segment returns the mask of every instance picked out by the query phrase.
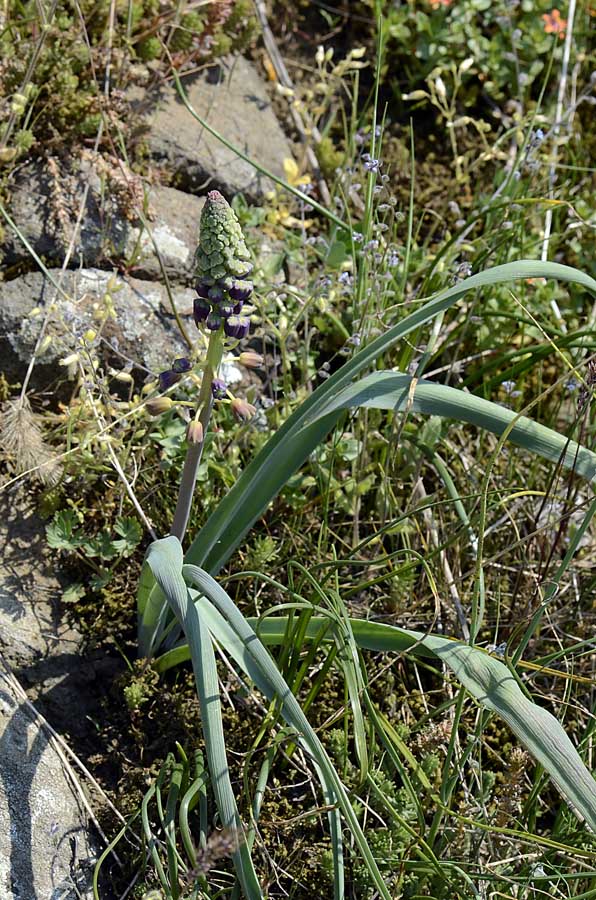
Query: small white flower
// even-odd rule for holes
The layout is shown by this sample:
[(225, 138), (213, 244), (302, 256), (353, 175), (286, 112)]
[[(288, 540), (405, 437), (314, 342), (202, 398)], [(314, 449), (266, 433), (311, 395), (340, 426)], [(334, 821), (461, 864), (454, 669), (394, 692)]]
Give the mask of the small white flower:
[(446, 87), (444, 82), (440, 75), (435, 79), (435, 88), (440, 99), (444, 101), (446, 100), (447, 94)]

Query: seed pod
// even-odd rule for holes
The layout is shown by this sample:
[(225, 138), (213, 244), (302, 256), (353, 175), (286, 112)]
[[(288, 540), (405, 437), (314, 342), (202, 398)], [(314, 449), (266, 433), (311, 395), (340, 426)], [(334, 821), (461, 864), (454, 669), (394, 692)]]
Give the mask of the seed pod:
[(243, 421), (251, 419), (256, 414), (256, 408), (245, 400), (240, 398), (233, 398), (231, 404), (232, 411), (237, 418)]
[(147, 401), (145, 405), (148, 413), (152, 416), (158, 416), (172, 408), (174, 402), (168, 397), (157, 397)]
[(250, 368), (258, 368), (263, 366), (264, 360), (263, 356), (255, 351), (250, 350), (248, 351), (244, 351), (238, 355), (238, 362), (245, 367)]

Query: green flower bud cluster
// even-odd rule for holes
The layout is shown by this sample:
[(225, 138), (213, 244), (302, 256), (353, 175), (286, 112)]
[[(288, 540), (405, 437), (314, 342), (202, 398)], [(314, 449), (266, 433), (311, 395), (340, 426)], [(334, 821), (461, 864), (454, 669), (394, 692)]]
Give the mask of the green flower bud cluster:
[(201, 216), (199, 245), (196, 252), (196, 261), (197, 275), (203, 284), (213, 284), (224, 279), (242, 278), (251, 271), (250, 255), (243, 236), (240, 224), (233, 210), (219, 191), (212, 191), (208, 193)]

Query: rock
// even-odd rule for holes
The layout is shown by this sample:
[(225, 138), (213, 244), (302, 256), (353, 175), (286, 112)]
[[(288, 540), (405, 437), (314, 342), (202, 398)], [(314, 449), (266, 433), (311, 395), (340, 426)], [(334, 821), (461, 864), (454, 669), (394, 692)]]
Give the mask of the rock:
[[(181, 338), (169, 303), (167, 291), (161, 284), (124, 277), (98, 269), (83, 269), (76, 272), (53, 270), (49, 273), (62, 288), (62, 294), (42, 273), (31, 273), (0, 284), (0, 341), (1, 367), (9, 381), (22, 381), (42, 325), (48, 304), (56, 306), (50, 315), (43, 352), (38, 355), (32, 382), (36, 388), (44, 387), (67, 375), (66, 369), (58, 366), (60, 360), (83, 348), (85, 334), (89, 328), (96, 332), (97, 354), (105, 364), (119, 370), (128, 367), (132, 374), (143, 379), (168, 367), (173, 359), (186, 353), (187, 347)], [(185, 326), (192, 338), (194, 325), (190, 317), (194, 292), (191, 288), (172, 288), (173, 303), (187, 316)]]
[[(243, 193), (248, 199), (257, 200), (273, 186), (270, 180), (260, 175), (255, 169), (202, 127), (186, 108), (174, 87), (169, 85), (148, 96), (137, 88), (128, 95), (139, 112), (144, 112), (148, 129), (146, 140), (150, 154), (158, 163), (167, 165), (177, 186), (194, 193), (203, 193), (210, 189), (218, 189), (229, 198), (237, 193)], [(292, 156), (292, 149), (274, 113), (263, 82), (252, 64), (242, 56), (228, 59), (200, 74), (182, 79), (190, 105), (215, 130), (250, 158), (279, 177), (284, 177), (283, 160)]]
[(0, 776), (0, 896), (5, 900), (68, 900), (92, 898), (90, 881), (94, 852), (90, 839), (87, 816), (39, 714), (31, 706), (12, 669), (18, 666), (19, 676), (41, 661), (47, 669), (53, 663), (60, 676), (35, 683), (40, 705), (49, 694), (59, 709), (66, 710), (76, 729), (76, 720), (97, 712), (86, 708), (79, 689), (68, 688), (69, 676), (79, 679), (80, 660), (76, 652), (81, 640), (72, 629), (60, 622), (55, 605), (61, 586), (45, 547), (43, 523), (35, 516), (27, 502), (5, 491), (0, 500), (0, 539), (3, 551), (0, 567)]
[(89, 846), (86, 817), (64, 771), (62, 762), (29, 708), (22, 701), (0, 667), (0, 896), (5, 900), (73, 900), (92, 897), (90, 881), (92, 851)]
[[(72, 266), (119, 266), (137, 277), (162, 278), (159, 255), (169, 279), (191, 281), (203, 199), (168, 187), (146, 185), (139, 177), (126, 170), (124, 177), (116, 161), (88, 153), (79, 168), (58, 167), (55, 161), (29, 163), (18, 172), (10, 192), (10, 213), (16, 225), (37, 254), (51, 264), (62, 263), (74, 231), (81, 204), (84, 203), (84, 213), (71, 261)], [(31, 262), (31, 256), (18, 236), (7, 229), (0, 250), (5, 267)]]

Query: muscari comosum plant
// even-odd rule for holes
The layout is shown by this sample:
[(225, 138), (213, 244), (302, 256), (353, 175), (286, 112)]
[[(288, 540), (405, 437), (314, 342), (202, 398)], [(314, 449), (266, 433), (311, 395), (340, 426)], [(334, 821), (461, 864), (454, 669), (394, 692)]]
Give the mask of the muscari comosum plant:
[[(227, 394), (216, 375), (226, 340), (244, 338), (250, 324), (242, 305), (251, 293), (249, 257), (236, 216), (220, 194), (209, 193), (202, 216), (197, 263), (198, 277), (195, 321), (211, 335), (196, 412), (188, 431), (189, 446), (171, 535), (149, 545), (138, 594), (138, 652), (162, 672), (190, 658), (200, 704), (206, 759), (221, 826), (240, 835), (233, 853), (238, 889), (249, 899), (262, 897), (251, 854), (255, 827), (241, 821), (228, 770), (214, 648), (218, 646), (276, 707), (293, 741), (302, 746), (316, 771), (328, 812), (334, 870), (334, 898), (344, 898), (344, 861), (342, 832), (349, 829), (352, 845), (360, 853), (380, 897), (392, 900), (342, 781), (267, 647), (284, 644), (297, 627), (306, 646), (310, 641), (355, 653), (369, 649), (439, 658), (481, 706), (499, 714), (552, 779), (576, 813), (596, 829), (596, 783), (556, 718), (531, 700), (515, 669), (474, 644), (483, 620), (482, 590), (473, 607), (469, 643), (347, 617), (301, 602), (288, 614), (246, 618), (214, 578), (274, 497), (319, 444), (326, 439), (349, 407), (370, 407), (443, 416), (480, 426), (515, 444), (570, 469), (591, 482), (596, 476), (596, 454), (513, 410), (449, 387), (396, 371), (376, 371), (356, 380), (404, 337), (442, 314), (467, 292), (519, 279), (544, 277), (577, 283), (596, 295), (596, 281), (576, 269), (553, 263), (527, 260), (501, 265), (474, 275), (437, 295), (364, 347), (316, 389), (269, 440), (213, 512), (184, 555), (182, 547), (198, 465), (214, 399)], [(375, 716), (368, 707), (379, 742), (391, 753), (390, 724)], [(358, 679), (348, 687), (356, 721), (367, 692)], [(162, 388), (191, 366), (189, 361), (178, 361), (172, 372), (162, 374)], [(434, 858), (420, 835), (420, 852), (432, 868)], [(581, 527), (563, 562), (562, 574), (581, 537)], [(252, 413), (241, 401), (231, 400), (242, 417)], [(546, 591), (545, 603), (556, 590), (557, 576)], [(445, 798), (432, 796), (432, 801), (444, 810)], [(355, 740), (357, 753), (365, 756), (366, 748)], [(587, 528), (593, 508), (583, 521)]]

